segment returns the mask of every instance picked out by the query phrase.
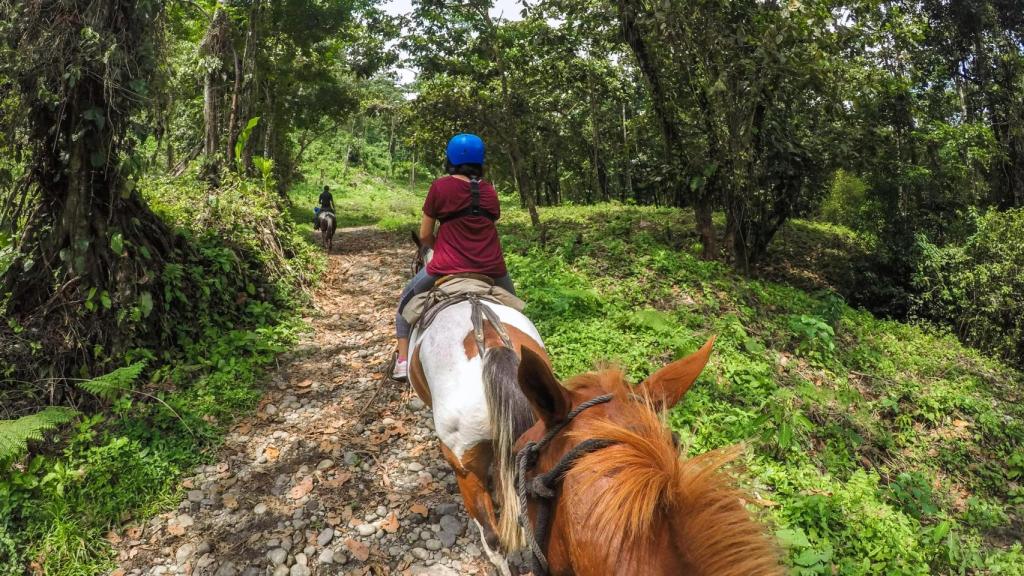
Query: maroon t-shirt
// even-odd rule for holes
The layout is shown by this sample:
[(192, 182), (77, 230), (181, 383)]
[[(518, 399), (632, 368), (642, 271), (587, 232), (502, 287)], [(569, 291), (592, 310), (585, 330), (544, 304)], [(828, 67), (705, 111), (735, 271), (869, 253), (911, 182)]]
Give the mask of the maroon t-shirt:
[[(467, 215), (441, 224), (435, 241), (433, 257), (427, 267), (427, 272), (432, 275), (443, 275), (469, 272), (483, 274), (496, 278), (507, 275), (507, 271), (495, 223), (485, 216)], [(470, 206), (471, 202), (470, 182), (451, 176), (436, 179), (430, 187), (423, 209), (425, 215), (440, 220)], [(480, 207), (495, 216), (500, 216), (500, 204), (492, 183), (480, 180)]]

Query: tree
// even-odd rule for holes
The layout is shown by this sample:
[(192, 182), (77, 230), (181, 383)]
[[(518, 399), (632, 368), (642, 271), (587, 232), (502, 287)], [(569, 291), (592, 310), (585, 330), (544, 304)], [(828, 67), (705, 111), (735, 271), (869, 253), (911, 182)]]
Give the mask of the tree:
[(17, 358), (18, 331), (25, 330), (44, 342), (52, 372), (59, 374), (70, 365), (88, 366), (96, 350), (107, 354), (154, 335), (158, 323), (137, 324), (139, 333), (133, 333), (115, 310), (148, 315), (161, 306), (161, 291), (156, 289), (162, 264), (178, 257), (181, 243), (145, 205), (132, 181), (141, 164), (133, 146), (146, 130), (136, 117), (148, 97), (150, 75), (156, 66), (155, 37), (159, 34), (163, 3), (156, 0), (33, 0), (0, 7), (0, 19), (5, 21), (3, 75), (16, 83), (30, 145), (27, 172), (32, 204), (18, 242), (18, 255), (0, 280), (5, 297), (5, 333), (0, 335), (7, 359)]

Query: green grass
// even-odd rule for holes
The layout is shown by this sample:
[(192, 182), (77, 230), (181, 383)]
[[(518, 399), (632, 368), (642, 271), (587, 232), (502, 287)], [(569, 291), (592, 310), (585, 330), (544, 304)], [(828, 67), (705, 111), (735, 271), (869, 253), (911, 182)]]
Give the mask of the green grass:
[[(674, 358), (692, 351), (710, 335), (718, 335), (714, 356), (699, 381), (670, 416), (670, 425), (681, 433), (689, 454), (745, 442), (748, 484), (765, 504), (762, 513), (785, 547), (794, 574), (1024, 574), (1024, 552), (1019, 541), (1024, 523), (1024, 407), (1020, 373), (967, 347), (934, 328), (884, 320), (852, 307), (828, 288), (848, 270), (851, 252), (866, 254), (872, 249), (844, 228), (794, 221), (772, 249), (776, 269), (769, 277), (789, 279), (787, 283), (743, 278), (721, 264), (699, 260), (690, 218), (678, 210), (610, 205), (540, 209), (547, 232), (543, 248), (526, 215), (508, 200), (500, 227), (512, 276), (550, 350), (556, 371), (564, 378), (609, 361), (620, 364), (636, 381)], [(403, 190), (380, 191), (365, 201), (355, 198), (356, 210), (373, 211), (382, 223), (415, 222), (404, 209), (381, 215), (381, 206), (413, 204), (414, 196)]]
[(411, 191), (388, 183), (382, 178), (352, 170), (344, 177), (339, 173), (323, 182), (319, 180), (302, 182), (293, 187), (290, 193), (290, 213), (294, 221), (312, 224), (313, 208), (318, 205), (318, 199), (324, 184), (329, 185), (335, 202), (338, 227), (349, 227), (371, 225), (378, 225), (386, 229), (394, 229), (405, 226), (411, 227), (417, 225), (426, 190)]

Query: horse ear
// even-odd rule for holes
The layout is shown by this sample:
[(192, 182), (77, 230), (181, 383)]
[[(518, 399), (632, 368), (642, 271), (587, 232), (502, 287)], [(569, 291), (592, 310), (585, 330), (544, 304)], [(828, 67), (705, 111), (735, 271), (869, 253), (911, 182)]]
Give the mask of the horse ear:
[(563, 420), (570, 410), (571, 402), (568, 394), (556, 378), (547, 362), (540, 355), (526, 347), (521, 348), (521, 359), (518, 370), (518, 382), (521, 389), (531, 406), (537, 417), (544, 421), (545, 425), (550, 426)]
[(411, 230), (410, 232), (412, 239), (414, 243), (417, 247), (421, 247), (421, 242), (415, 230)]
[(642, 389), (652, 400), (657, 408), (662, 409), (672, 408), (680, 400), (700, 374), (708, 360), (716, 337), (710, 337), (699, 350), (658, 370), (640, 385)]

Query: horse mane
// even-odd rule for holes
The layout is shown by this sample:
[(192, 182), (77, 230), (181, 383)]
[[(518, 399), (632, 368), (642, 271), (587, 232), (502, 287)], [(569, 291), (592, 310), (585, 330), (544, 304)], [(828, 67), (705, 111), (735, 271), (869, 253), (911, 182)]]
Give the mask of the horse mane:
[[(570, 505), (584, 512), (580, 517), (587, 518), (586, 531), (609, 546), (600, 551), (575, 549), (570, 539), (570, 553), (575, 561), (611, 565), (614, 557), (642, 568), (649, 565), (645, 558), (621, 558), (625, 551), (646, 549), (635, 544), (667, 531), (685, 563), (702, 576), (783, 575), (777, 548), (743, 505), (749, 498), (723, 469), (741, 453), (738, 446), (713, 451), (688, 459), (681, 459), (668, 428), (664, 425), (651, 400), (638, 389), (629, 388), (620, 370), (607, 369), (579, 376), (566, 384), (571, 389), (594, 385), (621, 398), (635, 398), (616, 407), (628, 427), (603, 419), (589, 422), (571, 434), (576, 439), (600, 438), (612, 440), (617, 444), (583, 456), (569, 474), (581, 483), (581, 489)], [(594, 491), (600, 492), (600, 497), (593, 498)]]

